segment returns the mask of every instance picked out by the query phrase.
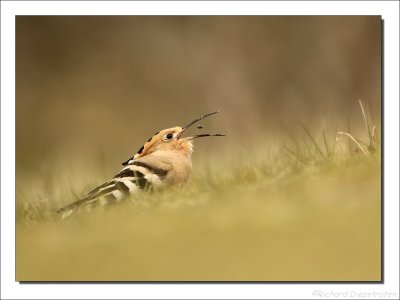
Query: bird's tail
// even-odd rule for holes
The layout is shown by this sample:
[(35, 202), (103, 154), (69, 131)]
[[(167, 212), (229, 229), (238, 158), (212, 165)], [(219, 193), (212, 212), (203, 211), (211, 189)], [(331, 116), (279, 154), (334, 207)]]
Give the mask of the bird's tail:
[(121, 170), (113, 179), (97, 187), (91, 191), (81, 199), (61, 208), (57, 212), (64, 218), (74, 215), (82, 210), (82, 209), (89, 210), (96, 206), (101, 206), (109, 204), (117, 203), (123, 199), (142, 190), (147, 190), (152, 187), (160, 184), (162, 178), (166, 175), (166, 171), (163, 170), (142, 162), (135, 162), (131, 165), (129, 165)]

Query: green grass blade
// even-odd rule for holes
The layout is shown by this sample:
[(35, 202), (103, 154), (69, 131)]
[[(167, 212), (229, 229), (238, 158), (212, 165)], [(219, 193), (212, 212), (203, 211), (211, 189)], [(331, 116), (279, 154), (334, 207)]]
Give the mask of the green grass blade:
[(313, 143), (316, 149), (321, 156), (324, 157), (324, 155), (316, 140), (307, 128), (302, 124), (301, 125), (307, 134), (310, 139)]
[(325, 149), (326, 149), (327, 157), (331, 157), (332, 152), (330, 151), (328, 145), (325, 133), (325, 130), (323, 130), (323, 134)]

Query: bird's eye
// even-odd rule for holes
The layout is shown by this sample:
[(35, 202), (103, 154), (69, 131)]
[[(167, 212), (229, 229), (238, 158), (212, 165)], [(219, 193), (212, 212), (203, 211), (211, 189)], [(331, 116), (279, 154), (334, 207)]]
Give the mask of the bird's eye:
[(169, 134), (168, 133), (166, 137), (168, 138), (166, 139), (170, 139), (174, 136), (170, 133)]

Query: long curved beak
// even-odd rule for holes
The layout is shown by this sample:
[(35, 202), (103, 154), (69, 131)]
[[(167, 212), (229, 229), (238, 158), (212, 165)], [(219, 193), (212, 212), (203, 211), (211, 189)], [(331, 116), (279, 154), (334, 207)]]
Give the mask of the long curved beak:
[[(197, 119), (196, 119), (185, 126), (184, 126), (182, 130), (176, 137), (178, 139), (180, 139), (183, 133), (190, 127), (201, 120), (209, 116), (210, 116), (220, 112), (218, 111), (214, 111), (216, 112), (209, 113), (204, 115)], [(217, 133), (218, 134), (202, 134), (189, 137), (184, 138), (187, 140), (195, 139), (195, 138), (211, 136), (225, 136), (225, 134), (221, 134)]]
[(185, 140), (191, 140), (197, 138), (203, 137), (216, 136), (226, 136), (225, 134), (221, 134), (218, 133), (214, 134), (202, 134), (188, 137), (182, 138)]

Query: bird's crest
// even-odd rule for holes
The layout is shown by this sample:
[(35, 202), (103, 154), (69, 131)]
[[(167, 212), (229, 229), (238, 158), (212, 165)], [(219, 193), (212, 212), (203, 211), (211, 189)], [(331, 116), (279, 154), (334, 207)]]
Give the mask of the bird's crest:
[[(173, 148), (174, 146), (177, 148), (188, 148), (185, 150), (191, 152), (192, 149), (191, 144), (189, 141), (195, 138), (210, 136), (224, 136), (224, 134), (202, 134), (184, 138), (182, 138), (182, 134), (190, 127), (194, 124), (205, 118), (214, 114), (219, 113), (219, 111), (206, 114), (184, 126), (179, 128), (179, 126), (162, 130), (156, 133), (138, 150), (134, 156), (130, 158), (126, 161), (121, 164), (125, 166), (128, 165), (134, 161), (134, 160), (147, 155), (154, 151), (155, 147), (159, 144), (165, 143), (169, 143), (169, 148)], [(182, 143), (185, 142), (189, 144), (186, 146)], [(176, 145), (177, 142), (181, 142), (180, 145)], [(200, 126), (199, 129), (203, 128), (203, 126)]]

